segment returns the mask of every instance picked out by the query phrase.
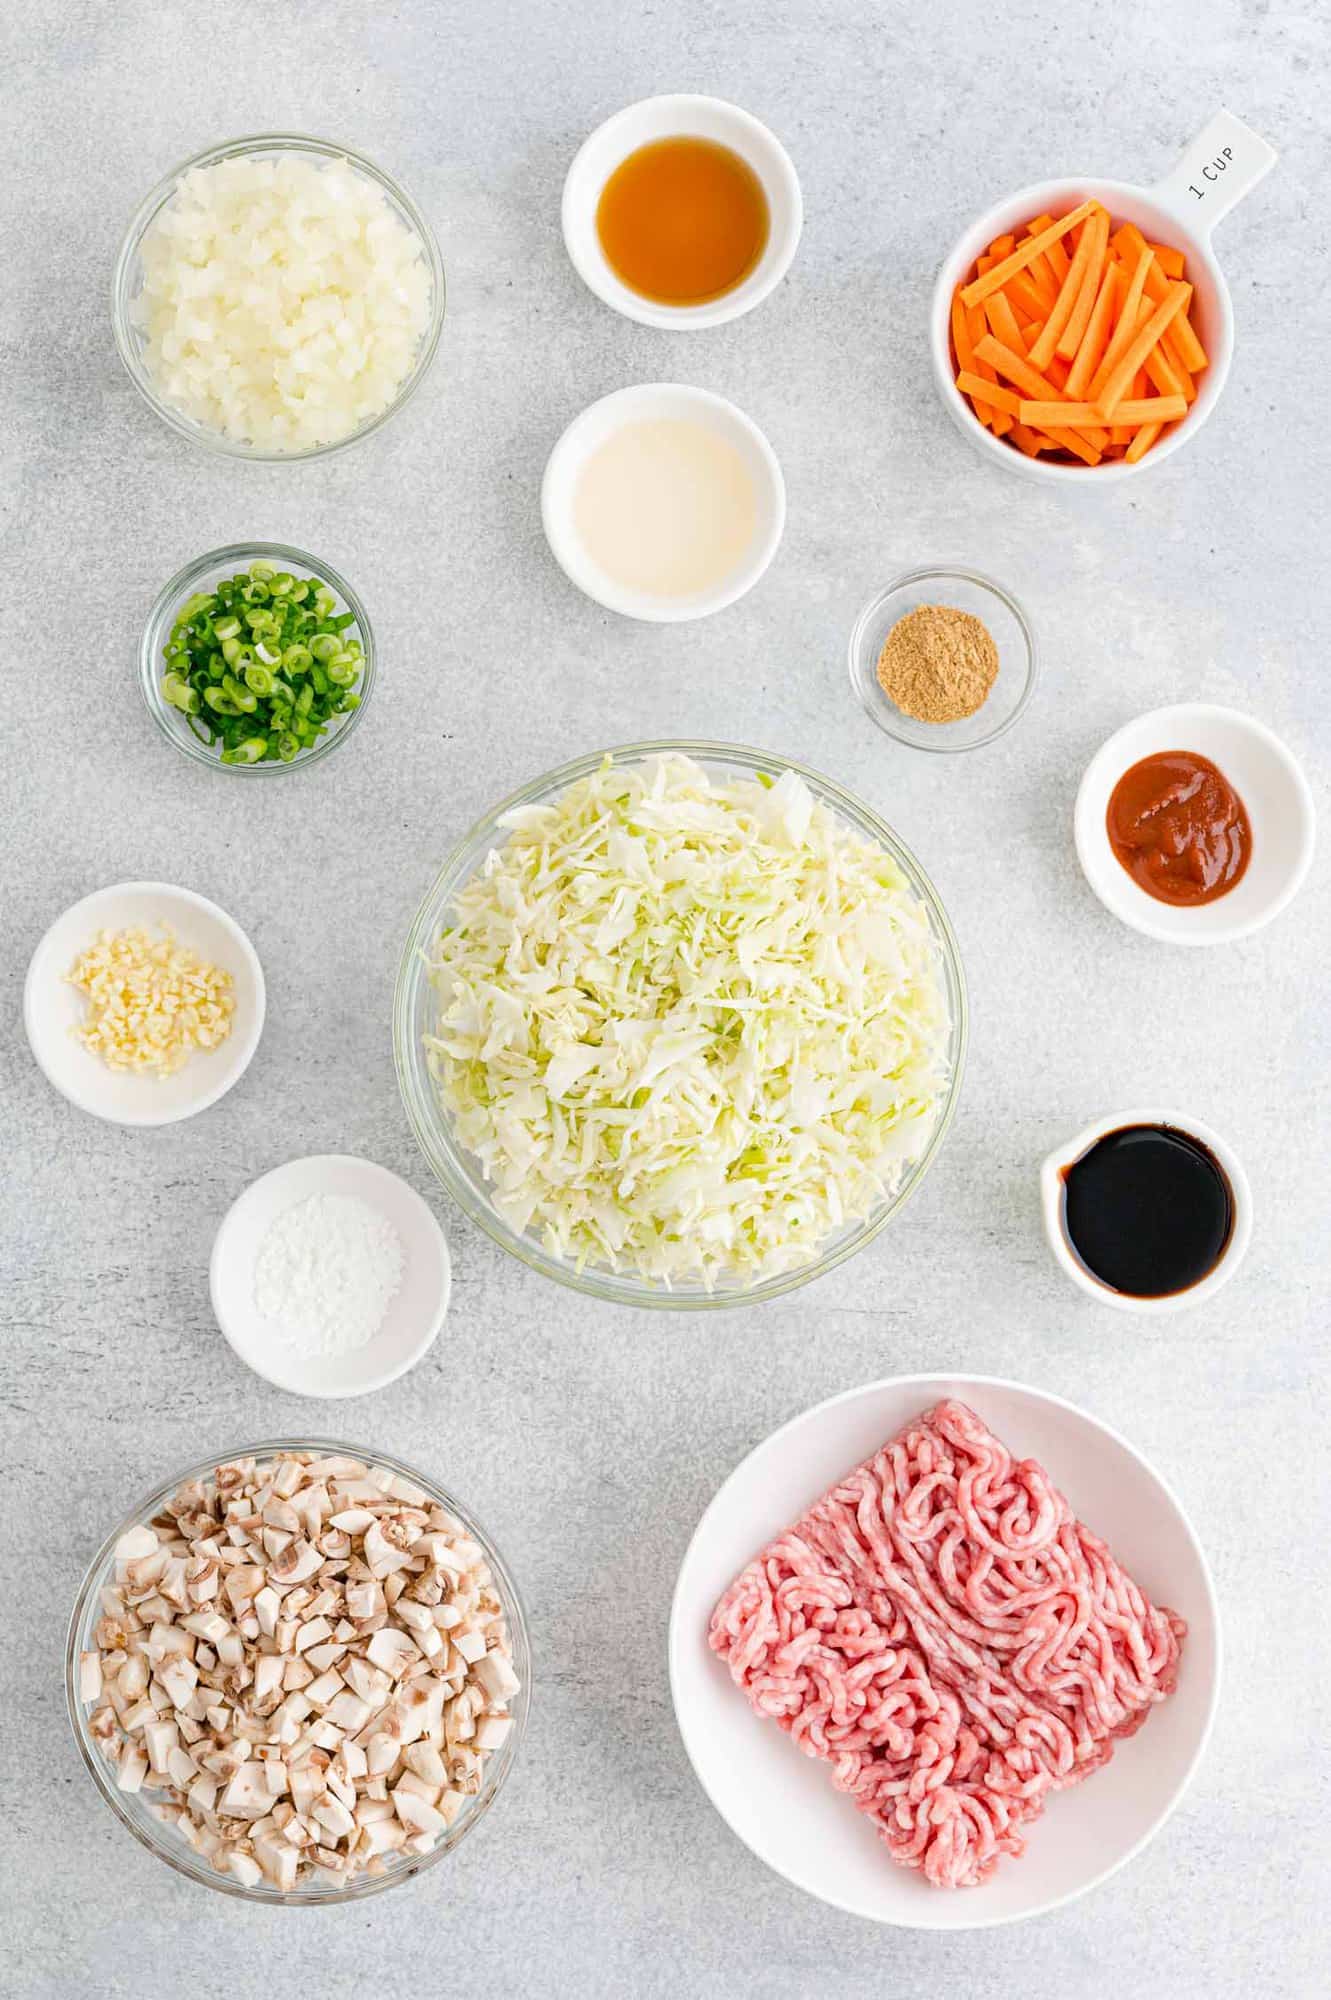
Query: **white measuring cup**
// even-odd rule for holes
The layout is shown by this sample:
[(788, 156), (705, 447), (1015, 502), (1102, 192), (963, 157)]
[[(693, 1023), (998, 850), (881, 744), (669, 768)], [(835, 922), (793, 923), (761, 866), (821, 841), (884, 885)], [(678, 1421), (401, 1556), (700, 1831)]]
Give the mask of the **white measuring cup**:
[[(1278, 158), (1273, 148), (1230, 112), (1221, 109), (1185, 150), (1172, 170), (1153, 187), (1089, 177), (1066, 177), (1028, 186), (995, 205), (971, 225), (957, 241), (940, 270), (931, 307), (930, 336), (935, 378), (945, 407), (958, 427), (984, 454), (1019, 474), (1048, 483), (1122, 480), (1158, 464), (1196, 434), (1218, 402), (1229, 371), (1233, 345), (1233, 312), (1229, 291), (1210, 243), (1215, 225), (1267, 174)], [(1210, 363), (1197, 377), (1197, 397), (1186, 415), (1137, 463), (1116, 460), (1093, 467), (1030, 458), (983, 427), (955, 383), (949, 341), (952, 294), (991, 241), (1046, 211), (1057, 216), (1093, 197), (1108, 210), (1115, 224), (1135, 223), (1148, 239), (1176, 246), (1186, 257), (1186, 277), (1194, 288), (1190, 314)]]

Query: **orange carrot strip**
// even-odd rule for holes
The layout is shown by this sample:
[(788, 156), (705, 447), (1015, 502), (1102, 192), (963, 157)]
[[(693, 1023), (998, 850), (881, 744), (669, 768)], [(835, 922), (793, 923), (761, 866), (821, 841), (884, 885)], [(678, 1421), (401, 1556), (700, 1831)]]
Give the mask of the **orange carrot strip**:
[(990, 244), (988, 254), (997, 261), (1006, 257), (1012, 252), (1016, 240), (1014, 234), (1008, 233), (997, 238)]
[(1054, 241), (1059, 240), (1066, 232), (1091, 214), (1097, 204), (1088, 201), (1034, 236), (1028, 237), (1008, 256), (963, 288), (963, 300), (968, 306), (982, 302), (1001, 288), (1016, 271), (1024, 269)]
[(1008, 283), (1008, 288), (1024, 278), (1032, 284), (1043, 302), (1046, 315), (1055, 302), (1062, 280), (1056, 279), (1046, 252), (1039, 257), (1035, 260), (1025, 273), (1017, 273)]
[[(988, 328), (982, 306), (965, 309), (965, 315), (972, 351), (976, 342), (984, 336)], [(975, 358), (972, 364), (972, 372), (986, 380), (996, 380), (992, 367)]]
[(1002, 437), (1015, 426), (1015, 419), (1009, 414), (1005, 412), (998, 412), (993, 419), (991, 428), (995, 437)]
[(1093, 384), (1091, 395), (1103, 422), (1112, 423), (1115, 419), (1115, 411), (1137, 371), (1186, 303), (1188, 288), (1181, 284), (1171, 284), (1169, 298), (1157, 307), (1143, 326), (1134, 334), (1128, 347), (1114, 364), (1108, 377), (1100, 385)]
[[(972, 380), (981, 379), (974, 376), (974, 356), (967, 313), (961, 301), (959, 287), (954, 291), (950, 314), (952, 345), (960, 385), (962, 377), (968, 374)], [(972, 406), (978, 419), (987, 425), (997, 408), (972, 396)]]
[(1156, 441), (1160, 434), (1162, 426), (1154, 423), (1142, 426), (1136, 433), (1125, 454), (1126, 462), (1135, 463), (1139, 461)]
[[(1035, 428), (1094, 425), (1097, 420), (1095, 407), (1091, 404), (1068, 401), (1046, 401), (1021, 398), (1014, 413), (1024, 425)], [(1134, 428), (1151, 422), (1165, 423), (1179, 420), (1186, 415), (1187, 403), (1180, 397), (1147, 397), (1121, 401), (1115, 411), (1115, 424)]]
[(1059, 356), (1070, 363), (1076, 356), (1097, 297), (1107, 249), (1109, 217), (1101, 211), (1088, 221), (1079, 250), (1086, 249), (1086, 258), (1077, 295), (1070, 315), (1056, 343), (1056, 350)]
[(1144, 248), (1149, 247), (1141, 230), (1135, 224), (1125, 223), (1116, 231), (1111, 239), (1111, 246), (1130, 268), (1134, 266)]
[(1080, 459), (1087, 465), (1092, 467), (1100, 463), (1101, 457), (1100, 451), (1091, 447), (1078, 432), (1060, 430), (1055, 433), (1046, 433), (1051, 446), (1058, 446)]
[(960, 295), (960, 286), (954, 289), (950, 310), (950, 326), (957, 364), (959, 368), (970, 369), (973, 359), (973, 348), (968, 317)]
[(1046, 281), (1048, 297), (1041, 291), (1034, 279), (1034, 266), (1031, 271), (1016, 274), (1004, 288), (1004, 294), (1018, 311), (1024, 310), (1029, 319), (1037, 319), (1043, 324), (1056, 299), (1056, 290)]
[(1154, 257), (1148, 247), (1144, 246), (1133, 268), (1115, 328), (1089, 387), (1089, 396), (1094, 400), (1132, 341), (1138, 328), (1149, 317), (1150, 307), (1143, 303), (1143, 293)]
[(990, 332), (1012, 350), (1018, 353), (1024, 352), (1022, 335), (1012, 307), (1005, 293), (998, 293), (985, 300), (983, 306)]
[[(1001, 375), (1029, 396), (1053, 402), (1059, 400), (1057, 389), (1032, 366), (1025, 357), (1013, 351), (990, 334), (976, 346), (977, 358), (987, 361)], [(1098, 449), (1073, 430), (1059, 426), (1049, 434), (1055, 443), (1092, 463), (1098, 459)]]
[[(1055, 283), (1055, 291), (1066, 276), (1069, 260), (1065, 246), (1059, 239), (1049, 243), (1042, 256), (1049, 266)], [(1047, 212), (1029, 222), (1026, 233), (1036, 235), (1053, 227), (1053, 217)]]
[(1018, 395), (994, 382), (985, 380), (970, 370), (963, 370), (957, 377), (957, 385), (963, 394), (982, 400), (997, 410), (1003, 411), (1014, 417), (1019, 416), (1020, 400)]
[[(1183, 316), (1171, 326), (1165, 346), (1168, 353), (1192, 373), (1202, 372), (1209, 361), (1188, 316), (1191, 306), (1191, 295)], [(1168, 294), (1167, 287), (1172, 274), (1156, 266), (1148, 275), (1145, 294), (1157, 305), (1164, 302)], [(1116, 235), (1130, 255), (1139, 255), (1142, 249), (1153, 248), (1133, 225), (1125, 225)]]
[(1157, 354), (1163, 353), (1166, 358), (1166, 364), (1177, 379), (1179, 387), (1189, 405), (1196, 400), (1197, 392), (1195, 383), (1191, 374), (1176, 357), (1175, 352), (1163, 343), (1157, 350)]
[(1120, 292), (1118, 265), (1106, 259), (1099, 289), (1078, 350), (1070, 368), (1065, 391), (1072, 397), (1078, 399), (1084, 395), (1107, 346)]
[(1048, 441), (1042, 436), (1019, 423), (1014, 423), (1010, 435), (1013, 442), (1028, 456), (1037, 456), (1048, 448)]
[[(1050, 363), (1045, 375), (1055, 391), (1061, 396), (1066, 394), (1066, 384), (1069, 371), (1068, 364), (1056, 356)], [(1109, 432), (1102, 428), (1092, 428), (1078, 426), (1079, 433), (1083, 440), (1098, 451), (1108, 442)], [(1024, 336), (1028, 347), (1033, 344), (1029, 328)]]
[(1188, 286), (1189, 298), (1180, 315), (1169, 330), (1168, 343), (1172, 351), (1176, 351), (1181, 362), (1190, 372), (1201, 372), (1208, 364), (1208, 357), (1193, 328), (1189, 317), (1192, 299), (1192, 287)]
[(1032, 363), (1042, 370), (1047, 368), (1061, 342), (1061, 338), (1079, 301), (1098, 236), (1098, 215), (1091, 218), (1082, 234), (1055, 303), (1040, 337), (1032, 351)]
[[(965, 317), (971, 345), (973, 351), (976, 342), (983, 338), (988, 329), (987, 323), (982, 306), (965, 309)], [(977, 359), (973, 363), (973, 372), (987, 379), (995, 379), (991, 368)]]
[(1183, 279), (1187, 262), (1183, 253), (1175, 248), (1152, 241), (1150, 245), (1157, 261), (1167, 278), (1174, 280)]
[[(1046, 311), (1055, 301), (1063, 277), (1057, 274), (1047, 251), (1036, 257), (1023, 275), (1032, 282), (1044, 300)], [(1037, 234), (1041, 228), (1051, 226), (1053, 218), (1047, 214), (1026, 224), (1024, 233), (1027, 237)], [(1064, 276), (1067, 261), (1064, 256)]]
[(1158, 346), (1146, 360), (1145, 371), (1149, 379), (1161, 394), (1170, 395), (1183, 394), (1189, 402), (1195, 399), (1196, 391), (1185, 371), (1167, 357), (1163, 346)]

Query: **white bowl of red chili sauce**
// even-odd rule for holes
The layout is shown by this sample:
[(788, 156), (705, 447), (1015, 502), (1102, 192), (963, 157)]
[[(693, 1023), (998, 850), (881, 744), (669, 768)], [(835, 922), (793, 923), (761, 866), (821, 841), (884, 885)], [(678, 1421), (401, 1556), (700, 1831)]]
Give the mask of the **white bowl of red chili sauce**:
[(1297, 760), (1268, 727), (1236, 710), (1205, 703), (1185, 703), (1153, 710), (1122, 727), (1096, 752), (1081, 781), (1074, 812), (1075, 850), (1088, 883), (1107, 909), (1129, 926), (1157, 940), (1190, 946), (1229, 943), (1261, 929), (1290, 903), (1306, 876), (1313, 854), (1315, 817), (1311, 792)]

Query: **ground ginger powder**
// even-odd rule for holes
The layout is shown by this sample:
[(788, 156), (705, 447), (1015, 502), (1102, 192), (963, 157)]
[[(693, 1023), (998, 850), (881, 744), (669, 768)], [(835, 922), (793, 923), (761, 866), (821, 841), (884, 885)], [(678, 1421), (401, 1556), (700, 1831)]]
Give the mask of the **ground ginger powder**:
[(982, 621), (971, 614), (946, 606), (922, 605), (904, 615), (890, 631), (879, 656), (876, 675), (887, 697), (907, 716), (926, 723), (943, 724), (958, 721), (976, 712), (988, 697), (1000, 668), (996, 642)]

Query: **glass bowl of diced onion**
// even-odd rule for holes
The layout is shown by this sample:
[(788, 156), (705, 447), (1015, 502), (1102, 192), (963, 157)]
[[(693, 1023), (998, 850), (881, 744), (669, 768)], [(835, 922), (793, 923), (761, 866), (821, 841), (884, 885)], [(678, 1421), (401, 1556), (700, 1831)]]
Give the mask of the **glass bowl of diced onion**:
[[(436, 352), (445, 314), (445, 275), (437, 241), (423, 214), (409, 194), (380, 167), (349, 147), (301, 134), (273, 133), (243, 137), (202, 151), (174, 168), (143, 200), (130, 221), (112, 273), (111, 313), (114, 338), (122, 363), (146, 402), (173, 430), (202, 447), (232, 457), (275, 463), (320, 457), (342, 449), (376, 431), (410, 399), (420, 385)], [(169, 397), (147, 364), (147, 338), (135, 308), (146, 276), (142, 251), (147, 234), (171, 203), (187, 174), (227, 162), (280, 161), (286, 156), (329, 167), (343, 165), (381, 192), (395, 218), (417, 238), (429, 277), (429, 307), (412, 360), (386, 403), (319, 442), (282, 445), (233, 435), (197, 419)]]
[[(736, 745), (672, 739), (595, 751), (533, 781), (490, 811), (457, 843), (420, 906), (403, 950), (395, 992), (393, 1035), (399, 1085), (414, 1134), (435, 1176), (466, 1215), (527, 1267), (577, 1291), (613, 1303), (683, 1311), (725, 1308), (783, 1296), (843, 1263), (874, 1239), (916, 1193), (946, 1137), (958, 1102), (968, 1037), (968, 1004), (957, 939), (933, 884), (910, 849), (877, 813), (834, 782), (792, 759)], [(664, 1283), (623, 1264), (579, 1263), (554, 1252), (533, 1228), (516, 1229), (502, 1211), (480, 1160), (460, 1141), (453, 1119), (441, 1104), (426, 1042), (438, 1028), (441, 997), (431, 977), (430, 954), (441, 932), (452, 923), (456, 895), (485, 869), (487, 857), (505, 845), (510, 816), (549, 805), (611, 758), (615, 767), (637, 765), (675, 752), (692, 759), (719, 783), (745, 779), (770, 784), (787, 771), (802, 779), (816, 801), (856, 837), (884, 850), (907, 894), (919, 905), (930, 936), (946, 1014), (945, 1081), (926, 1137), (898, 1174), (893, 1187), (868, 1212), (832, 1229), (802, 1261), (765, 1275), (736, 1271), (712, 1279), (686, 1276)]]
[[(256, 1903), (313, 1905), (358, 1901), (413, 1878), (451, 1854), (486, 1817), (513, 1769), (523, 1738), (530, 1703), (531, 1655), (525, 1609), (511, 1573), (490, 1536), (468, 1509), (433, 1478), (382, 1451), (322, 1438), (280, 1438), (239, 1446), (176, 1472), (141, 1499), (102, 1543), (87, 1570), (74, 1605), (67, 1636), (65, 1674), (68, 1713), (82, 1759), (101, 1796), (123, 1826), (147, 1850), (184, 1877), (225, 1894)], [(427, 1852), (389, 1851), (347, 1880), (315, 1870), (313, 1878), (284, 1891), (265, 1878), (251, 1885), (212, 1865), (161, 1812), (164, 1794), (151, 1790), (151, 1774), (138, 1790), (121, 1790), (115, 1766), (101, 1750), (89, 1724), (94, 1709), (80, 1697), (81, 1656), (96, 1650), (95, 1631), (104, 1609), (101, 1592), (114, 1584), (116, 1543), (133, 1527), (153, 1521), (181, 1487), (195, 1480), (211, 1480), (217, 1467), (243, 1459), (274, 1462), (296, 1452), (322, 1457), (347, 1456), (376, 1471), (380, 1469), (423, 1493), (430, 1504), (444, 1508), (480, 1548), (503, 1609), (512, 1666), (521, 1685), (508, 1704), (513, 1723), (503, 1744), (486, 1755), (480, 1790)]]

